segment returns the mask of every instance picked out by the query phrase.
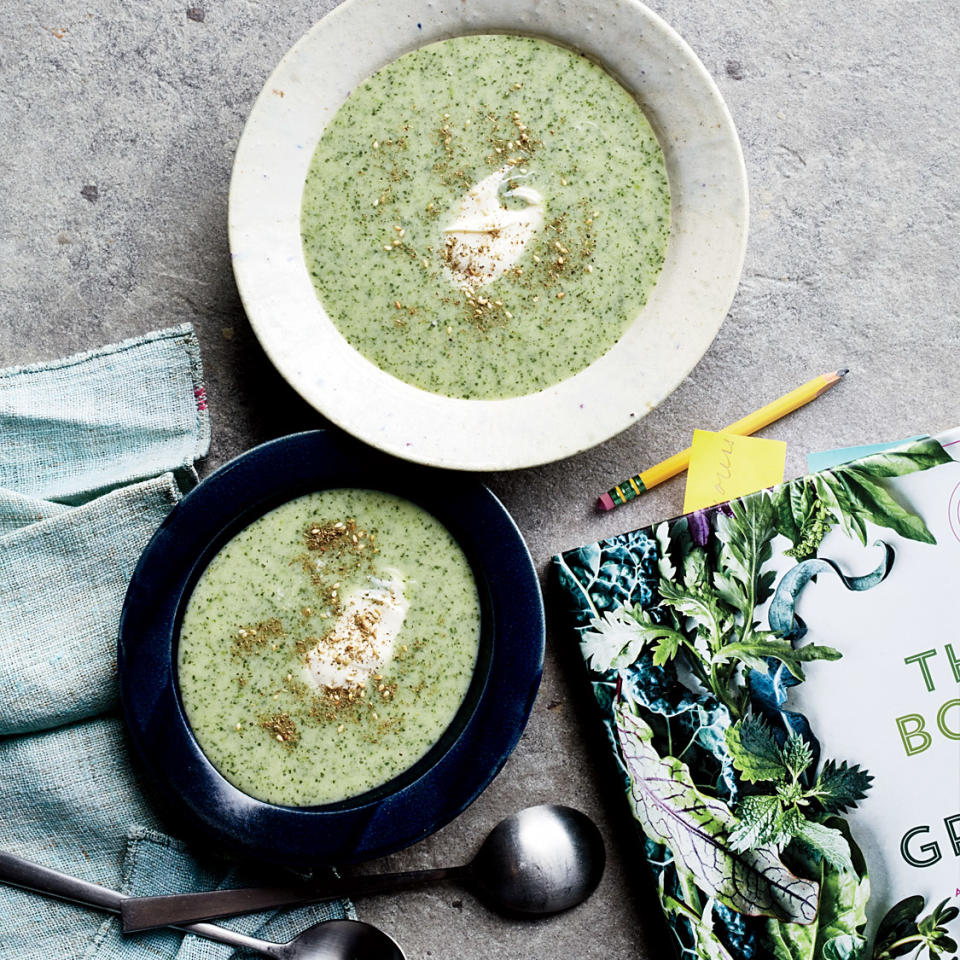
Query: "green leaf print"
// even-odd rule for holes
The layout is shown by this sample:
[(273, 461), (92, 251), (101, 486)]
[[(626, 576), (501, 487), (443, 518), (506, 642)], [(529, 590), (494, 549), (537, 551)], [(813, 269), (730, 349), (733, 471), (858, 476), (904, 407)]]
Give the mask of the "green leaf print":
[(687, 766), (673, 757), (661, 757), (652, 745), (653, 732), (643, 720), (619, 706), (615, 712), (618, 743), (631, 780), (630, 795), (632, 808), (647, 837), (669, 848), (678, 867), (692, 875), (698, 887), (731, 909), (750, 916), (766, 916), (801, 924), (813, 922), (817, 913), (818, 884), (794, 875), (783, 864), (772, 846), (764, 846), (737, 854), (725, 840), (737, 821), (726, 804), (697, 790)]

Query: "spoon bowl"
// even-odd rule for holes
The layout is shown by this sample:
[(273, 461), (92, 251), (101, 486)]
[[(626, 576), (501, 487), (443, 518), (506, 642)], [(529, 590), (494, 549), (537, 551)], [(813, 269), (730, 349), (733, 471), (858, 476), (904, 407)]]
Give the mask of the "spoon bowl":
[(589, 897), (599, 884), (605, 868), (605, 849), (599, 829), (586, 815), (570, 807), (550, 804), (527, 808), (501, 821), (487, 837), (468, 869), (470, 886), (485, 903), (502, 913), (524, 916), (548, 915), (571, 908)]
[(372, 925), (357, 920), (333, 920), (320, 923), (308, 928), (290, 941), (280, 945), (278, 950), (269, 954), (280, 960), (405, 960), (404, 955), (395, 941), (385, 933)]

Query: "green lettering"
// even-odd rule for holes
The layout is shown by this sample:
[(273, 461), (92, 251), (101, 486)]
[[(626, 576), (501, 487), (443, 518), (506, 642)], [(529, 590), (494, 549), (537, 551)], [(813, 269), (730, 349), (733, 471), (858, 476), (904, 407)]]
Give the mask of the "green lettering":
[(960, 740), (960, 730), (952, 730), (946, 726), (946, 714), (949, 709), (955, 707), (960, 707), (960, 698), (955, 698), (944, 703), (939, 710), (937, 714), (937, 726), (946, 738), (954, 740)]
[(900, 846), (901, 854), (906, 862), (915, 867), (925, 867), (938, 863), (942, 856), (939, 846), (935, 841), (920, 845), (919, 850), (928, 855), (922, 860), (913, 855), (909, 848), (909, 843), (916, 834), (929, 833), (929, 826), (918, 826), (909, 830), (903, 835)]
[(960, 814), (955, 814), (944, 819), (944, 824), (954, 852), (955, 856), (960, 856)]
[[(924, 718), (918, 714), (909, 714), (896, 718), (896, 722), (907, 756), (915, 755), (923, 752), (931, 745), (932, 737), (924, 728), (925, 724)], [(912, 745), (915, 739), (919, 740), (919, 746)], [(908, 729), (908, 723), (914, 723), (913, 729)]]
[(954, 651), (952, 644), (947, 643), (945, 647), (947, 657), (951, 667), (956, 682), (960, 683), (960, 660)]
[(935, 691), (935, 686), (931, 672), (927, 663), (927, 659), (936, 655), (936, 649), (934, 648), (907, 657), (903, 660), (906, 664), (919, 663), (924, 682), (928, 691)]

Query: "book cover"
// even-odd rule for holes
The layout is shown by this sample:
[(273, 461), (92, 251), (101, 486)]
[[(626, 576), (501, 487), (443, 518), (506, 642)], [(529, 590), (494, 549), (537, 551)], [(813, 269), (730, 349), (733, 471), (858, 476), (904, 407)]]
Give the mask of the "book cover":
[(957, 951), (960, 892), (960, 632), (956, 610), (960, 584), (960, 433), (958, 429), (796, 479), (726, 504), (568, 551), (553, 558), (566, 620), (579, 645), (610, 745), (681, 960), (888, 960), (897, 956), (952, 957)]

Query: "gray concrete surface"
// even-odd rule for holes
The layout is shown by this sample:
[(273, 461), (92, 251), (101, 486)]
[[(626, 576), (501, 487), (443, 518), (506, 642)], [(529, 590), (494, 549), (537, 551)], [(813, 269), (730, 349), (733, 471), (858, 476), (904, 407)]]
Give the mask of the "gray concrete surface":
[[(618, 479), (685, 446), (694, 427), (719, 427), (817, 373), (846, 364), (853, 374), (830, 394), (764, 433), (788, 441), (788, 476), (801, 472), (807, 450), (942, 429), (960, 422), (960, 322), (957, 301), (960, 100), (956, 97), (960, 19), (948, 0), (873, 0), (869, 3), (826, 4), (810, 0), (750, 0), (728, 5), (698, 0), (655, 0), (653, 7), (682, 33), (719, 83), (741, 134), (751, 184), (752, 230), (742, 284), (727, 321), (701, 364), (663, 405), (623, 435), (583, 455), (539, 469), (488, 478), (515, 516), (542, 571), (555, 551), (680, 512), (683, 482), (677, 478), (630, 507), (601, 518), (591, 508), (596, 495)], [(190, 319), (202, 342), (213, 425), (212, 467), (263, 440), (322, 422), (273, 372), (245, 322), (230, 272), (225, 223), (230, 165), (245, 116), (265, 77), (288, 46), (332, 5), (332, 1), (197, 0), (196, 9), (164, 0), (35, 0), (4, 4), (0, 25), (0, 366), (47, 359)], [(590, 903), (560, 918), (528, 925), (499, 920), (458, 890), (442, 888), (359, 903), (360, 914), (395, 934), (413, 959), (659, 957), (653, 901), (629, 879), (635, 863), (615, 835), (622, 799), (600, 788), (575, 677), (561, 665), (552, 639), (544, 681), (526, 734), (500, 777), (459, 820), (417, 847), (389, 858), (389, 867), (406, 868), (456, 861), (504, 814), (530, 803), (555, 799), (582, 807), (601, 822), (613, 855), (604, 883)]]

